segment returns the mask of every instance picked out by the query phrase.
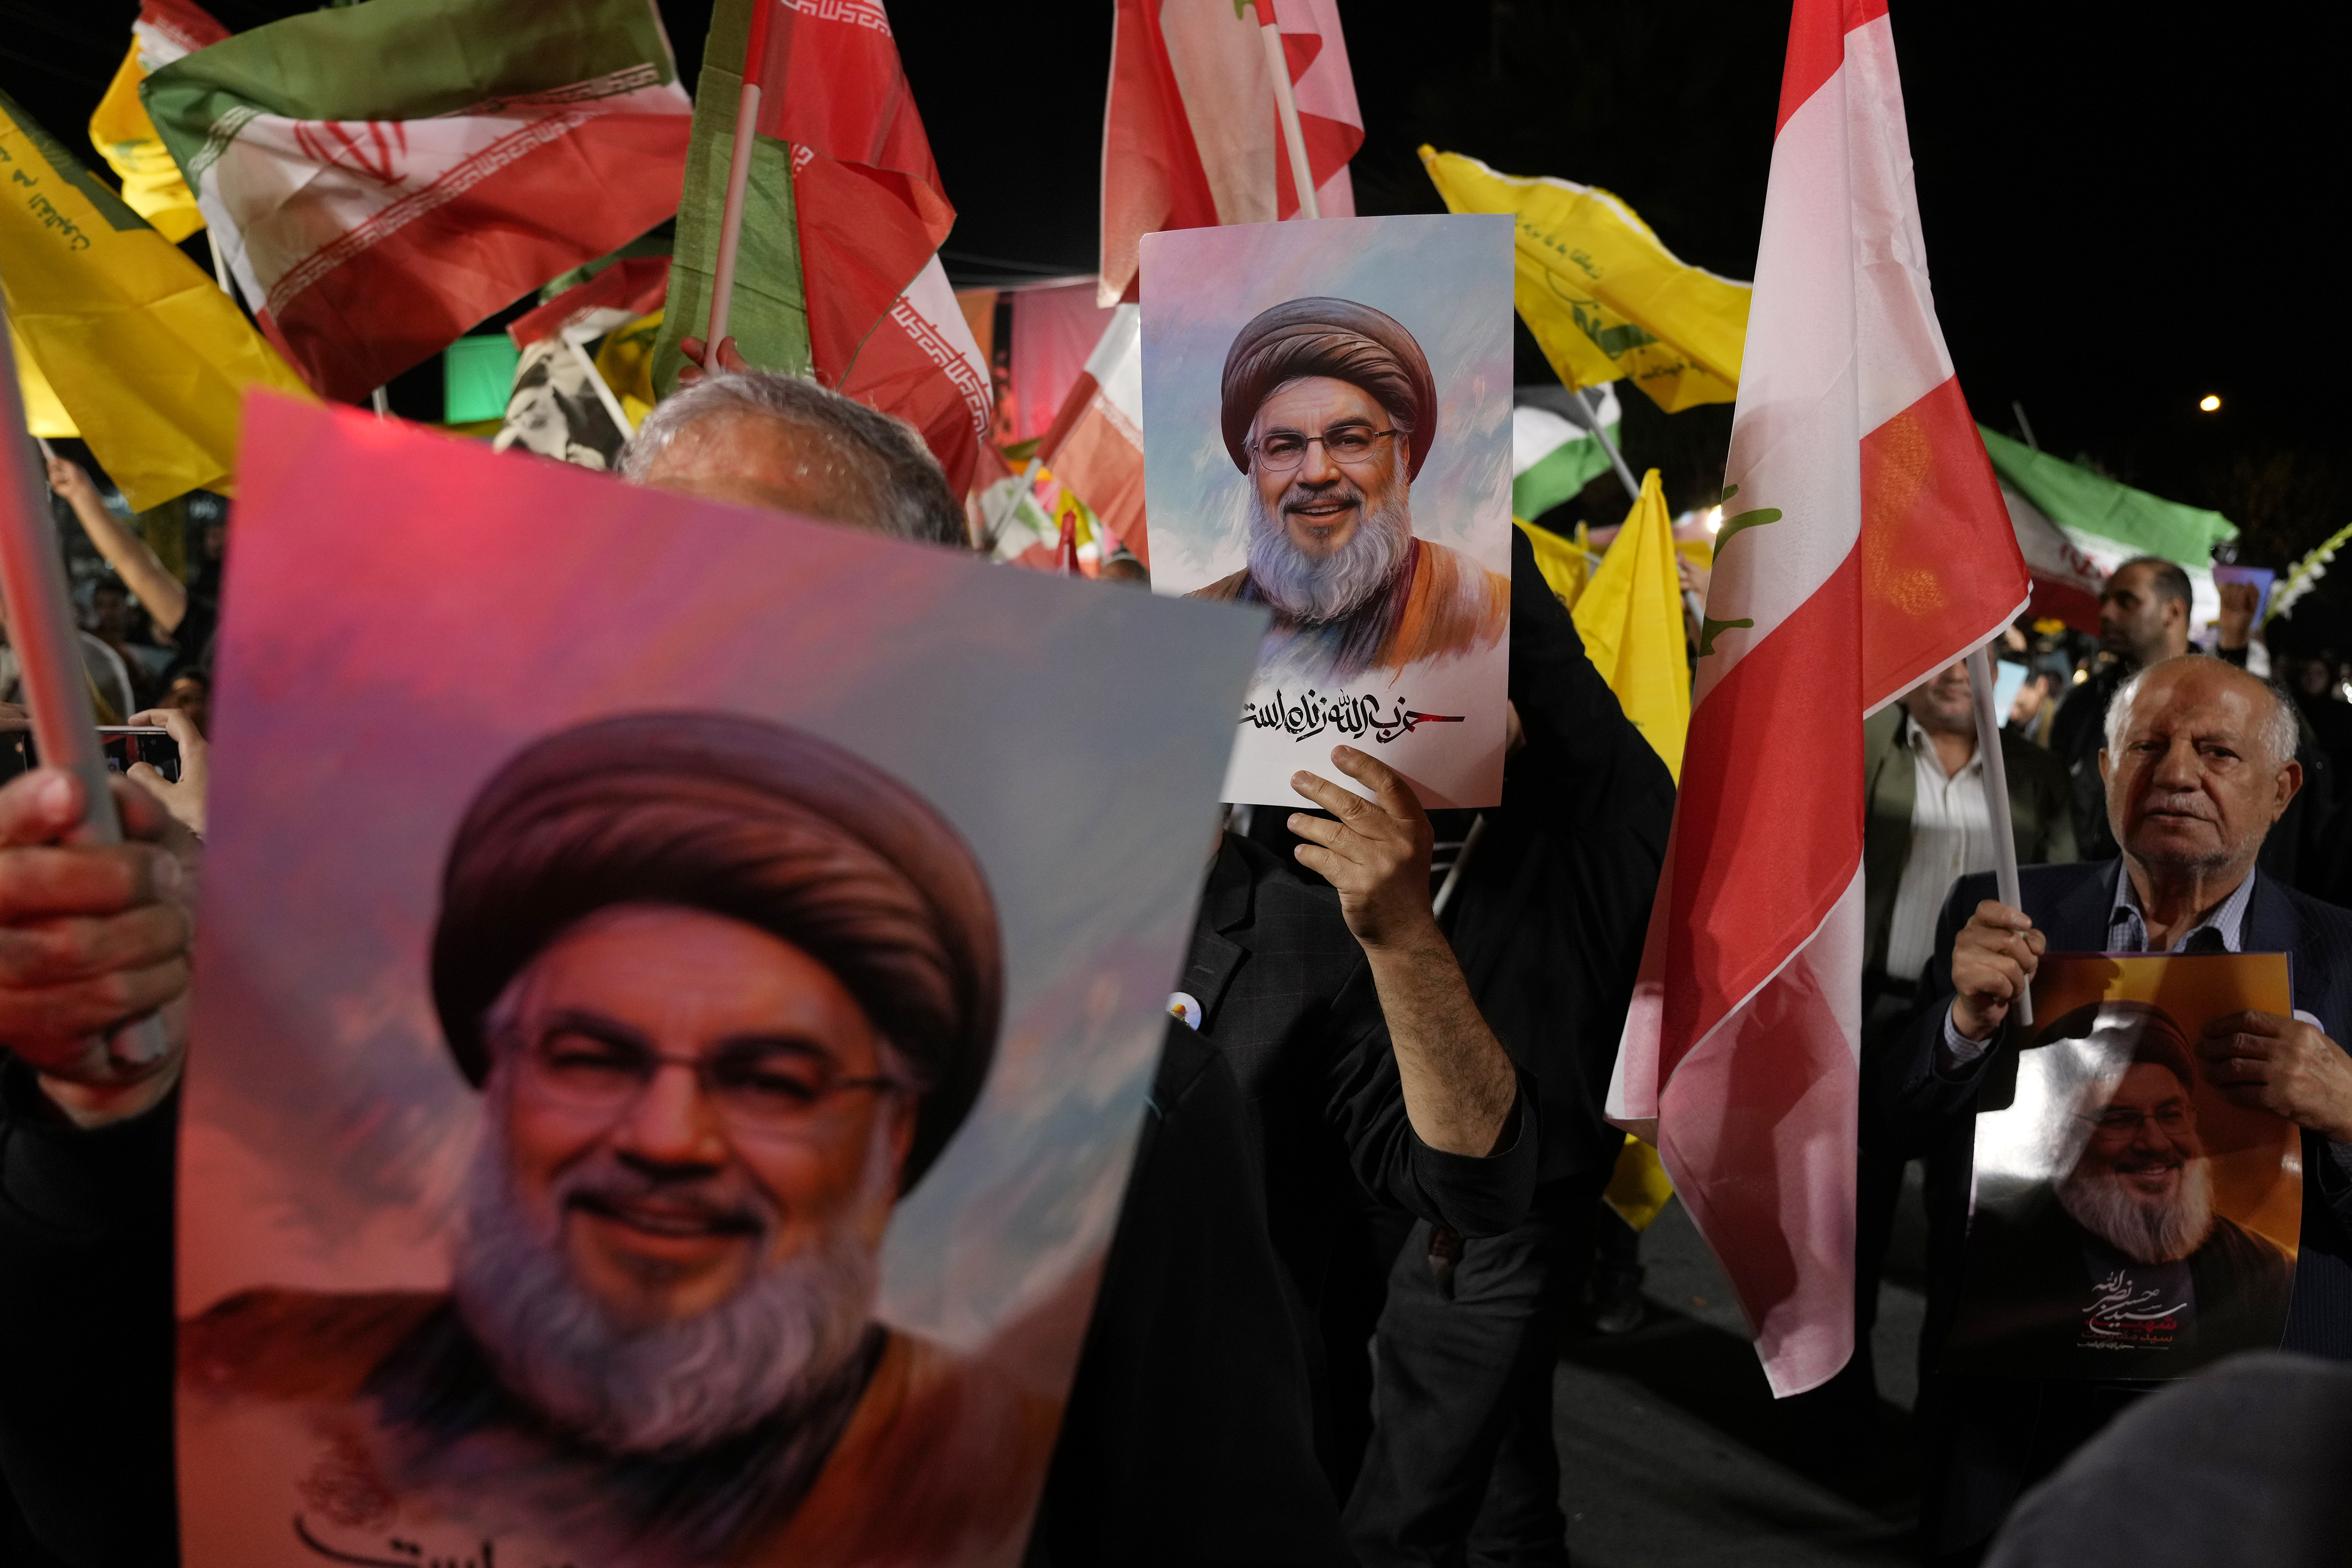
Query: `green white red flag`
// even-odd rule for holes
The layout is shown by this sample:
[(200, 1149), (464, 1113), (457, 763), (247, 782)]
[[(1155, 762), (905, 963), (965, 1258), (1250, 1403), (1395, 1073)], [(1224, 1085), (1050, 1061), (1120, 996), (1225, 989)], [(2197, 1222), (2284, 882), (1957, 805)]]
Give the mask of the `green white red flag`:
[(262, 328), (316, 390), (356, 401), (547, 279), (618, 248), (677, 210), (692, 112), (650, 0), (370, 0), (366, 5), (301, 14), (236, 35), (164, 66), (143, 83), (142, 95)]
[(792, 147), (791, 183), (812, 370), (820, 383), (908, 422), (920, 432), (959, 495), (969, 488), (990, 426), (992, 402), (990, 373), (936, 254), (954, 222), (881, 0), (755, 0), (744, 71), (761, 89), (756, 132)]

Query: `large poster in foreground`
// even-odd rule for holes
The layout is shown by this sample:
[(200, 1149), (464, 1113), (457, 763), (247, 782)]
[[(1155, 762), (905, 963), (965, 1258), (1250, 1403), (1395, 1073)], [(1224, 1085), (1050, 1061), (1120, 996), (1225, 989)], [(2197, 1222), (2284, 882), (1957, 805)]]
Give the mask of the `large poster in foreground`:
[(417, 1563), (508, 1567), (1016, 1563), (1055, 1433), (1189, 930), (1231, 721), (1257, 638), (1254, 616), (991, 567), (950, 552), (666, 495), (353, 416), (260, 401), (252, 411), (219, 673), (217, 757), (181, 1169), (179, 1467), (188, 1568)]
[(1961, 1302), (1944, 1363), (1947, 1370), (1983, 1373), (2135, 1380), (2181, 1377), (2236, 1351), (2276, 1346), (2284, 1329), (2299, 1240), (2303, 1179), (2299, 1130), (2274, 1113), (2231, 1103), (2206, 1076), (2196, 1050), (2210, 1021), (2250, 1008), (2285, 1016), (2293, 1011), (2286, 955), (2216, 953), (2168, 955), (2045, 954), (2032, 988), (2035, 1024), (1987, 1068), (1975, 1126), (1974, 1199)]
[(1288, 780), (1301, 768), (1329, 775), (1334, 744), (1359, 746), (1404, 774), (1425, 806), (1482, 807), (1499, 802), (1507, 725), (1510, 558), (1512, 240), (1508, 216), (1413, 216), (1221, 226), (1146, 235), (1141, 245), (1147, 502), (1155, 592), (1265, 606), (1275, 617), (1238, 723), (1224, 793), (1230, 802), (1300, 805)]

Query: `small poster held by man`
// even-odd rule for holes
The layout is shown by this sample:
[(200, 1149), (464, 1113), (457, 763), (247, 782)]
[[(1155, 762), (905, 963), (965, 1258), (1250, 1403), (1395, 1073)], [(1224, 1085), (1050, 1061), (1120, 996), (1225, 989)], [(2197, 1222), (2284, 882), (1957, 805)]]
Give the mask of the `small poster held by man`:
[(1499, 801), (1507, 727), (1510, 552), (1512, 248), (1509, 217), (1477, 214), (1234, 226), (1150, 234), (1142, 240), (1143, 397), (1153, 588), (1162, 593), (1266, 606), (1274, 616), (1239, 723), (1223, 793), (1234, 803), (1300, 804), (1288, 781), (1301, 768), (1328, 774), (1332, 746), (1350, 744), (1398, 770), (1426, 806), (1488, 806)]
[(1017, 1563), (1053, 1445), (1166, 1025), (1162, 998), (1186, 949), (1230, 710), (1249, 668), (1258, 618), (991, 568), (950, 551), (666, 493), (343, 415), (262, 402), (253, 409), (221, 680), (196, 1009), (180, 1144), (178, 1462), (188, 1568), (314, 1568), (317, 1563), (969, 1565)]
[(2045, 954), (2032, 985), (2034, 1024), (2014, 1053), (1989, 1068), (1976, 1117), (1973, 1205), (1961, 1301), (1943, 1367), (1969, 1373), (2136, 1380), (2182, 1377), (2232, 1352), (2276, 1346), (2284, 1328), (2300, 1237), (2303, 1179), (2299, 1130), (2281, 1116), (2231, 1101), (2204, 1071), (2196, 1049), (2211, 1021), (2249, 1009), (2284, 1016), (2293, 1011), (2285, 955), (2213, 953), (2159, 955)]

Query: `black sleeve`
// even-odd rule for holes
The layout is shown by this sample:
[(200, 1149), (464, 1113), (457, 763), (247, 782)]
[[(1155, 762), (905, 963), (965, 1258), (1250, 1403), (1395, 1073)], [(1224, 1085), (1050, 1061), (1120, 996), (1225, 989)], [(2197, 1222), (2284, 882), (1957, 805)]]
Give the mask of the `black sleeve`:
[(1026, 1559), (1028, 1568), (1086, 1568), (1110, 1563), (1184, 1568), (1199, 1563), (1339, 1565), (1354, 1563), (1340, 1530), (1338, 1505), (1316, 1456), (1307, 1369), (1266, 1225), (1243, 1099), (1226, 1062), (1189, 1029), (1172, 1022)]
[(173, 1463), (173, 1232), (177, 1096), (139, 1119), (91, 1132), (75, 1129), (54, 1111), (22, 1063), (0, 1052), (0, 1473), (37, 1550), (68, 1568), (163, 1568), (178, 1561)]
[(1545, 582), (1523, 531), (1513, 528), (1512, 616), (1508, 689), (1528, 741), (1527, 761), (1537, 763), (1542, 775), (1540, 805), (1570, 821), (1589, 822), (1654, 839), (1660, 855), (1675, 794), (1672, 775), (1655, 750), (1624, 713), (1621, 702), (1591, 663), (1569, 613)]
[(1946, 1019), (1954, 991), (1950, 977), (1950, 955), (1957, 934), (1981, 900), (1992, 895), (1991, 877), (1979, 874), (1956, 882), (1939, 916), (1934, 951), (1920, 977), (1917, 1005), (1902, 1047), (1864, 1055), (1862, 1092), (1864, 1142), (1869, 1147), (1889, 1151), (1922, 1149), (1956, 1116), (1972, 1111), (1985, 1069), (2000, 1054), (2006, 1034), (1997, 1032), (1989, 1048), (1956, 1069), (1947, 1070), (1940, 1053)]
[(1326, 1104), (1359, 1181), (1368, 1193), (1465, 1237), (1493, 1236), (1511, 1228), (1524, 1220), (1536, 1185), (1538, 1131), (1534, 1088), (1523, 1072), (1517, 1075), (1517, 1104), (1503, 1148), (1481, 1158), (1437, 1152), (1422, 1141), (1411, 1127), (1390, 1032), (1381, 1014), (1368, 963), (1360, 960), (1334, 1002), (1333, 1016), (1338, 1046), (1329, 1058)]

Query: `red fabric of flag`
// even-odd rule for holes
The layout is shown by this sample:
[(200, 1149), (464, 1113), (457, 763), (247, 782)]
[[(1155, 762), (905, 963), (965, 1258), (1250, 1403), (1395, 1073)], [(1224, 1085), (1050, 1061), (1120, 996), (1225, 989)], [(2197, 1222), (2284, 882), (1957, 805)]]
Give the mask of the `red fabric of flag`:
[(923, 287), (956, 215), (945, 194), (880, 0), (761, 0), (751, 34), (747, 73), (761, 85), (759, 132), (792, 143), (793, 198), (813, 363), (818, 381), (918, 426), (960, 495), (969, 484), (988, 427), (988, 377), (947, 286)]

